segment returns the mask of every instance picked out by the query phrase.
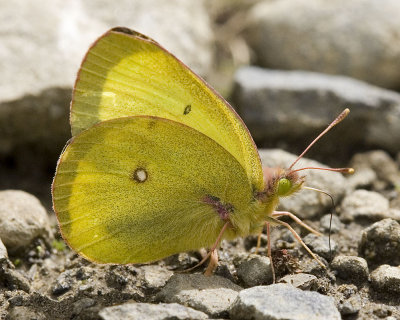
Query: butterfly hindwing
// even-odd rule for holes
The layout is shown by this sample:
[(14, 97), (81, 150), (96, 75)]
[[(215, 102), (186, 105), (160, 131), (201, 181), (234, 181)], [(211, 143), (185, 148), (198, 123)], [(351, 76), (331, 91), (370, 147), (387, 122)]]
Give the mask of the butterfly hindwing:
[(180, 252), (212, 245), (225, 222), (216, 209), (218, 202), (226, 207), (233, 217), (243, 218), (253, 200), (253, 187), (240, 163), (228, 152), (213, 140), (192, 128), (174, 121), (148, 116), (136, 116), (113, 119), (101, 122), (75, 136), (60, 158), (53, 186), (53, 201), (63, 236), (72, 248), (90, 260), (98, 262), (117, 263), (136, 263), (153, 261)]

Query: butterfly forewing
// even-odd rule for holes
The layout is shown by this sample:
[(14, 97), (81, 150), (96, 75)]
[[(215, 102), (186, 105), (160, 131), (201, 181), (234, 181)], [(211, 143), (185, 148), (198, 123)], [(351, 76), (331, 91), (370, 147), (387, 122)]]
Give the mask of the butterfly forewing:
[(202, 80), (180, 61), (154, 41), (138, 33), (124, 29), (119, 28), (111, 30), (98, 39), (88, 52), (81, 66), (75, 86), (71, 108), (71, 123), (73, 136), (94, 124), (106, 120), (125, 116), (146, 115), (155, 116), (176, 121), (191, 127), (211, 138), (233, 155), (244, 168), (256, 192), (263, 189), (263, 179), (260, 159), (252, 138), (246, 127), (230, 105)]

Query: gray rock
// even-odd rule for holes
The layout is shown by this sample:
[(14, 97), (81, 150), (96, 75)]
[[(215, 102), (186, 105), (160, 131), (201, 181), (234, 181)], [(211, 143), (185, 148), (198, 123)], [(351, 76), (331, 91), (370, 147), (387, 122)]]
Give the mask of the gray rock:
[(360, 189), (355, 191), (344, 198), (341, 205), (341, 219), (345, 221), (352, 221), (356, 219), (367, 219), (375, 221), (380, 220), (388, 216), (389, 212), (389, 201), (379, 193), (373, 191), (369, 191)]
[(331, 249), (329, 246), (329, 240), (328, 236), (318, 236), (314, 234), (310, 233), (308, 235), (303, 238), (304, 243), (315, 253), (326, 259), (330, 259), (334, 255), (337, 250), (337, 245), (335, 241), (331, 239), (330, 244), (331, 242)]
[(175, 320), (208, 319), (208, 316), (204, 313), (193, 309), (189, 307), (186, 307), (176, 303), (167, 304), (163, 303), (159, 304), (139, 303), (131, 303), (129, 302), (124, 304), (105, 308), (99, 312), (101, 319), (106, 320), (120, 320), (118, 319), (134, 320), (138, 319), (145, 320), (168, 320), (173, 319)]
[(359, 153), (353, 156), (351, 162), (351, 166), (355, 168), (356, 172), (360, 170), (373, 169), (378, 179), (387, 182), (391, 183), (393, 185), (400, 185), (400, 174), (398, 166), (395, 161), (388, 153), (382, 150), (374, 150), (363, 153)]
[[(332, 222), (331, 219), (331, 215), (329, 214), (325, 214), (320, 220), (320, 225), (323, 230), (327, 232), (329, 232), (329, 229), (332, 233), (336, 233), (340, 231), (343, 227), (343, 225), (340, 220), (339, 217), (334, 214), (332, 216)], [(331, 224), (330, 222), (331, 220)]]
[(361, 239), (358, 248), (360, 256), (361, 254), (370, 264), (379, 264), (386, 263), (392, 265), (400, 265), (400, 224), (392, 219), (384, 219), (373, 224), (369, 227), (363, 230)]
[[(244, 121), (248, 126), (255, 140), (260, 142), (264, 145), (290, 145), (298, 154), (314, 138), (343, 110), (344, 106), (350, 108), (351, 112), (347, 119), (329, 133), (329, 137), (324, 138), (325, 143), (321, 142), (311, 149), (335, 158), (352, 155), (355, 147), (377, 147), (388, 150), (394, 153), (400, 149), (400, 141), (396, 137), (400, 137), (400, 94), (395, 92), (379, 88), (350, 78), (299, 71), (280, 71), (263, 69), (255, 67), (242, 67), (235, 73), (235, 86), (232, 99), (233, 103)], [(334, 148), (332, 144), (340, 144)]]
[(282, 278), (281, 278), (279, 282), (289, 284), (297, 288), (304, 290), (312, 290), (316, 288), (317, 284), (317, 277), (313, 275), (304, 273), (297, 273), (299, 274), (295, 274), (287, 275)]
[(334, 0), (327, 2), (315, 0), (283, 0), (279, 1), (262, 1), (253, 7), (247, 19), (249, 23), (247, 37), (256, 54), (259, 61), (262, 65), (277, 69), (287, 69), (310, 70), (333, 74), (342, 74), (367, 81), (383, 87), (394, 88), (400, 88), (400, 48), (397, 41), (400, 36), (400, 3), (396, 0), (387, 0), (383, 6), (381, 1), (373, 0), (358, 0), (348, 1)]
[(341, 255), (334, 258), (330, 266), (336, 271), (338, 276), (343, 279), (351, 280), (357, 282), (362, 282), (367, 280), (369, 275), (368, 265), (366, 260), (360, 257), (352, 256), (345, 256)]
[(393, 267), (388, 265), (382, 265), (371, 273), (371, 281), (372, 285), (376, 290), (395, 293), (400, 294), (400, 266)]
[(316, 320), (318, 319), (337, 320), (341, 319), (340, 314), (336, 308), (333, 299), (315, 292), (303, 291), (288, 284), (275, 284), (275, 285), (255, 287), (243, 290), (239, 294), (230, 311), (230, 317), (234, 320), (243, 320), (250, 319), (254, 320), (275, 319), (291, 319), (295, 320), (300, 319)]
[[(302, 190), (301, 192), (289, 197), (281, 199), (280, 209), (289, 211), (301, 218), (311, 218), (316, 216), (327, 209), (332, 207), (331, 199), (327, 196), (322, 195), (317, 192), (309, 190)], [(344, 177), (340, 173), (317, 170), (308, 170), (303, 172), (306, 176), (306, 185), (323, 190), (329, 193), (335, 198), (339, 198), (344, 194), (346, 186)], [(294, 155), (279, 149), (260, 149), (259, 151), (263, 166), (274, 168), (275, 167), (288, 168), (297, 157)], [(299, 168), (308, 166), (327, 167), (320, 163), (309, 159), (303, 158), (296, 167)]]
[(268, 257), (257, 255), (250, 255), (247, 259), (241, 262), (237, 268), (237, 274), (239, 278), (244, 284), (246, 287), (250, 287), (259, 285), (264, 284), (268, 284), (272, 282), (272, 271), (270, 259)]
[(157, 294), (156, 299), (159, 301), (170, 303), (174, 302), (185, 305), (205, 313), (213, 317), (224, 317), (228, 315), (228, 310), (230, 306), (236, 298), (239, 292), (242, 288), (236, 285), (227, 279), (217, 276), (206, 277), (206, 276), (199, 274), (175, 274), (170, 279), (162, 290)]
[(148, 265), (141, 268), (144, 272), (144, 281), (148, 289), (155, 289), (163, 287), (169, 279), (173, 274), (173, 272), (169, 270), (164, 267), (157, 265)]
[(7, 190), (5, 191), (0, 191), (0, 229), (1, 239), (7, 248), (9, 252), (16, 250), (31, 243), (31, 241), (40, 236), (46, 238), (52, 236), (48, 215), (45, 209), (36, 197), (23, 191), (13, 190)]

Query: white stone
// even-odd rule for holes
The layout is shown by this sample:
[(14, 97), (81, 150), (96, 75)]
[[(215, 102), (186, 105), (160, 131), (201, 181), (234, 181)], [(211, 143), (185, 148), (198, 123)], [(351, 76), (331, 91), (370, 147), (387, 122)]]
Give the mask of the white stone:
[(15, 190), (0, 191), (0, 231), (1, 239), (9, 251), (11, 251), (30, 244), (32, 240), (40, 236), (46, 238), (51, 235), (50, 225), (48, 215), (45, 209), (37, 198), (30, 194), (23, 191)]

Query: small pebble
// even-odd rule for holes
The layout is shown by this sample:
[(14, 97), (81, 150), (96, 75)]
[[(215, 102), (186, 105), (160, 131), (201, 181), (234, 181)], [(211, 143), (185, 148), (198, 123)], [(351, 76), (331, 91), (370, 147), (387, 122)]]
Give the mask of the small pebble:
[(243, 289), (225, 278), (217, 276), (213, 276), (207, 277), (201, 274), (175, 274), (170, 279), (162, 290), (156, 296), (157, 301), (172, 303), (174, 302), (185, 305), (205, 313), (212, 317), (227, 317), (229, 307), (237, 297), (238, 292)]
[(360, 295), (356, 294), (350, 297), (351, 298), (346, 299), (340, 303), (339, 302), (338, 308), (342, 316), (355, 314), (360, 311), (362, 305)]
[(75, 276), (75, 270), (67, 270), (65, 271), (59, 275), (54, 286), (53, 287), (52, 293), (57, 296), (65, 293), (71, 289), (74, 281), (73, 277)]
[(98, 313), (102, 320), (117, 320), (121, 319), (130, 320), (134, 320), (138, 319), (145, 320), (189, 320), (194, 319), (199, 320), (204, 319), (208, 319), (208, 316), (204, 313), (176, 303), (167, 304), (163, 303), (158, 304), (142, 303), (127, 303), (119, 305), (105, 308)]
[(322, 319), (329, 320), (340, 320), (341, 316), (335, 305), (333, 298), (314, 292), (300, 290), (288, 284), (275, 284), (267, 286), (260, 286), (242, 290), (233, 304), (229, 313), (232, 320), (248, 320), (275, 319), (280, 320), (287, 319), (298, 320), (302, 319), (313, 320), (318, 320)]
[(367, 219), (375, 221), (388, 217), (389, 204), (389, 200), (387, 199), (377, 192), (365, 190), (357, 190), (352, 193), (348, 195), (343, 199), (341, 207), (341, 219), (348, 222), (353, 221), (356, 219)]
[(123, 289), (128, 283), (129, 279), (128, 275), (125, 274), (125, 270), (121, 270), (112, 268), (106, 273), (105, 279), (107, 284), (110, 288), (121, 289)]
[(384, 219), (373, 224), (369, 227), (363, 230), (358, 249), (360, 255), (364, 257), (370, 264), (381, 264), (385, 263), (396, 266), (400, 264), (400, 224), (392, 219)]
[(267, 284), (272, 282), (272, 271), (270, 259), (268, 257), (257, 255), (250, 255), (248, 258), (240, 263), (237, 269), (237, 274), (239, 278), (243, 283), (246, 287), (250, 287), (263, 284)]
[(320, 219), (320, 223), (321, 227), (324, 231), (329, 232), (329, 229), (332, 233), (336, 233), (340, 231), (343, 227), (343, 225), (340, 220), (338, 216), (334, 215), (332, 215), (332, 223), (330, 223), (331, 219), (331, 215), (330, 214), (326, 214)]
[(400, 266), (395, 267), (387, 265), (382, 265), (371, 273), (371, 281), (372, 285), (376, 290), (381, 291), (386, 291), (395, 293), (400, 294)]
[(230, 269), (231, 265), (228, 261), (228, 263), (224, 263), (221, 261), (220, 260), (219, 264), (214, 272), (214, 275), (220, 276), (226, 278), (231, 281), (234, 282), (236, 281)]
[(9, 252), (14, 251), (22, 247), (30, 244), (35, 238), (40, 236), (44, 237), (48, 237), (52, 234), (49, 221), (48, 215), (45, 209), (37, 198), (30, 194), (23, 191), (15, 190), (8, 190), (4, 191), (0, 191), (0, 231), (1, 239)]
[(164, 267), (157, 265), (146, 265), (148, 266), (143, 266), (142, 269), (144, 272), (144, 281), (146, 285), (147, 288), (152, 290), (155, 289), (163, 287), (169, 279), (173, 274), (173, 272), (169, 270)]
[(330, 244), (331, 242), (331, 249), (329, 246), (329, 238), (326, 236), (318, 236), (314, 234), (310, 233), (308, 235), (303, 238), (304, 243), (315, 253), (326, 259), (330, 259), (330, 257), (334, 255), (337, 249), (337, 247), (336, 242), (331, 239)]
[(352, 256), (345, 256), (341, 255), (335, 257), (331, 263), (331, 267), (336, 271), (338, 276), (343, 279), (350, 280), (358, 282), (363, 282), (367, 280), (369, 274), (368, 265), (366, 260), (360, 257)]
[(78, 291), (83, 292), (87, 292), (85, 293), (92, 292), (94, 290), (95, 286), (95, 284), (93, 283), (86, 283), (88, 284), (81, 285), (78, 287)]
[(304, 290), (314, 290), (317, 285), (317, 277), (313, 275), (304, 273), (297, 273), (299, 274), (287, 275), (280, 279), (279, 283), (285, 283), (290, 284), (295, 287)]
[(92, 277), (93, 273), (94, 273), (93, 269), (92, 269), (88, 267), (80, 267), (76, 272), (76, 279), (81, 280), (86, 280)]
[(196, 265), (201, 261), (192, 255), (185, 252), (182, 253), (176, 254), (171, 256), (164, 259), (165, 263), (172, 269), (178, 269), (183, 270), (187, 269)]
[[(306, 255), (301, 259), (299, 261), (298, 265), (298, 269), (305, 273), (314, 275), (318, 278), (320, 278), (326, 275), (327, 275), (327, 273), (328, 269), (321, 266), (314, 258), (310, 256), (309, 256), (307, 252)], [(328, 266), (328, 262), (323, 258), (320, 258), (321, 262)]]

